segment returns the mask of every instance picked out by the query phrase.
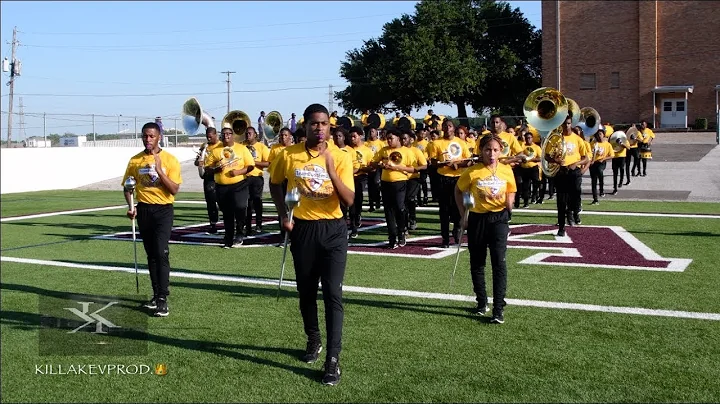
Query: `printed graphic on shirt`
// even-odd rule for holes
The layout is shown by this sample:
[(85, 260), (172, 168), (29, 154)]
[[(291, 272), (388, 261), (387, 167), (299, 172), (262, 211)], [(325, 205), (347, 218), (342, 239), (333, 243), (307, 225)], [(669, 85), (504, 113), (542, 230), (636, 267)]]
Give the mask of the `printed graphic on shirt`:
[(493, 175), (476, 181), (476, 186), (479, 190), (480, 194), (484, 194), (488, 200), (497, 199), (503, 199), (505, 196), (506, 181), (499, 178)]
[(145, 187), (153, 187), (158, 186), (159, 176), (156, 170), (155, 164), (148, 164), (143, 167), (139, 168), (138, 173), (139, 173), (140, 181)]
[(325, 168), (314, 164), (309, 164), (300, 169), (295, 169), (296, 184), (298, 185), (298, 189), (302, 196), (313, 200), (326, 199), (332, 195), (334, 189), (329, 176)]

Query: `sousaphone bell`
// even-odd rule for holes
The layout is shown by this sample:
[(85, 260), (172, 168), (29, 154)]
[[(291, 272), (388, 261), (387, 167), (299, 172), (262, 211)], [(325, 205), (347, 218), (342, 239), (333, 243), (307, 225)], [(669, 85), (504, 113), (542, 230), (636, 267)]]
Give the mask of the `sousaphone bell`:
[(233, 110), (226, 114), (222, 121), (222, 128), (231, 128), (233, 132), (235, 142), (243, 143), (246, 139), (247, 128), (251, 126), (251, 121), (249, 116), (245, 112), (238, 110)]
[(263, 126), (265, 138), (269, 141), (274, 141), (282, 128), (284, 126), (284, 122), (281, 114), (277, 111), (272, 111), (266, 115), (265, 122)]
[(542, 140), (552, 131), (562, 125), (568, 115), (569, 109), (568, 102), (564, 95), (556, 89), (548, 87), (542, 87), (535, 90), (528, 95), (523, 105), (523, 111), (529, 125), (533, 126), (539, 133)]

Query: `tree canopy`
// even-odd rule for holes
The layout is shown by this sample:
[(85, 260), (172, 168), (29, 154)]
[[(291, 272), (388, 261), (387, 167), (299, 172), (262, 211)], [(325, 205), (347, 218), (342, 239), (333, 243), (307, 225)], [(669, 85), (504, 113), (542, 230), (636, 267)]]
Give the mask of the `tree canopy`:
[(490, 110), (505, 114), (521, 114), (523, 101), (531, 91), (540, 86), (541, 62), (541, 32), (535, 29), (517, 8), (513, 10), (508, 3), (488, 0), (424, 0), (417, 4), (413, 15), (405, 14), (385, 24), (380, 38), (366, 40), (361, 48), (347, 52), (339, 74), (350, 83), (344, 90), (334, 93), (341, 107), (351, 113), (369, 109), (384, 113), (396, 110), (407, 112), (437, 103), (455, 104), (458, 108), (458, 117), (467, 117), (465, 105), (470, 105), (475, 112)]

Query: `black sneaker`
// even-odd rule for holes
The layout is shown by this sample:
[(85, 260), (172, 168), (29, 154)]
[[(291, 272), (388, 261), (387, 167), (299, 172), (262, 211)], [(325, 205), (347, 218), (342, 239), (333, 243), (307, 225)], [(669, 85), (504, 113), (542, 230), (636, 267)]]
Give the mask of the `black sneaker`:
[(598, 205), (599, 203), (599, 201), (598, 200), (594, 200), (589, 204), (592, 205)]
[(501, 310), (499, 311), (495, 311), (494, 310), (493, 315), (490, 321), (491, 323), (502, 324), (504, 323), (504, 318), (503, 311)]
[(450, 244), (449, 240), (443, 240), (441, 246), (441, 248), (449, 248), (450, 246)]
[(390, 241), (387, 247), (387, 249), (395, 249), (399, 248), (398, 244), (395, 242)]
[(617, 188), (616, 190), (615, 188), (611, 193), (611, 195), (616, 195), (618, 192)]
[(603, 192), (601, 192), (600, 195), (600, 197), (604, 197), (607, 195)]
[(522, 208), (525, 209), (529, 208), (529, 204), (527, 203), (525, 203)]
[(169, 311), (167, 303), (167, 299), (163, 298), (158, 298), (157, 301), (157, 307), (155, 312), (155, 316), (160, 317), (166, 317), (169, 315)]
[(260, 227), (259, 225), (255, 227), (255, 230), (254, 230), (256, 234), (263, 233), (263, 229), (261, 225)]
[(157, 308), (157, 299), (155, 296), (150, 300), (142, 304), (142, 307), (153, 310)]
[(358, 232), (356, 231), (352, 231), (350, 234), (350, 238), (354, 238), (353, 239), (358, 237)]
[(207, 234), (217, 234), (217, 227), (215, 223), (212, 223), (211, 222), (209, 232), (208, 230)]
[(564, 237), (566, 235), (565, 230), (561, 228), (561, 229), (558, 230), (557, 236)]
[(487, 313), (489, 309), (487, 305), (487, 304), (480, 305), (482, 304), (478, 303), (476, 307), (472, 309), (472, 313), (478, 315), (483, 316)]
[(322, 381), (324, 385), (334, 386), (338, 384), (340, 380), (340, 375), (341, 375), (338, 358), (333, 357), (329, 359), (331, 360), (325, 362), (324, 366), (325, 372)]
[(234, 248), (239, 248), (243, 243), (243, 237), (240, 235), (239, 235), (234, 238), (232, 246)]
[(416, 230), (417, 228), (417, 223), (415, 221), (411, 221), (409, 225), (409, 230)]
[(406, 244), (406, 238), (404, 234), (402, 234), (399, 236), (398, 243), (399, 247), (404, 247)]
[(581, 219), (579, 213), (575, 213), (577, 214), (574, 214), (574, 220), (575, 224), (580, 225), (581, 223)]
[(454, 227), (452, 234), (452, 236), (454, 240), (454, 244), (459, 244), (461, 240), (462, 234), (459, 228), (455, 229)]
[(320, 342), (312, 341), (308, 341), (307, 344), (305, 353), (302, 357), (301, 361), (308, 363), (313, 363), (317, 361), (319, 357), (319, 355), (322, 351), (322, 346)]

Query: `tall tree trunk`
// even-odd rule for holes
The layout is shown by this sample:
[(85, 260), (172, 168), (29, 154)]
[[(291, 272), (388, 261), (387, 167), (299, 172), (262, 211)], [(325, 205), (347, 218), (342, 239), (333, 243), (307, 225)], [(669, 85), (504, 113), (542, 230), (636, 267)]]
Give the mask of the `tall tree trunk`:
[(464, 98), (459, 98), (453, 101), (456, 103), (458, 110), (458, 117), (460, 124), (465, 126), (469, 128), (470, 127), (469, 122), (467, 115), (465, 100)]

